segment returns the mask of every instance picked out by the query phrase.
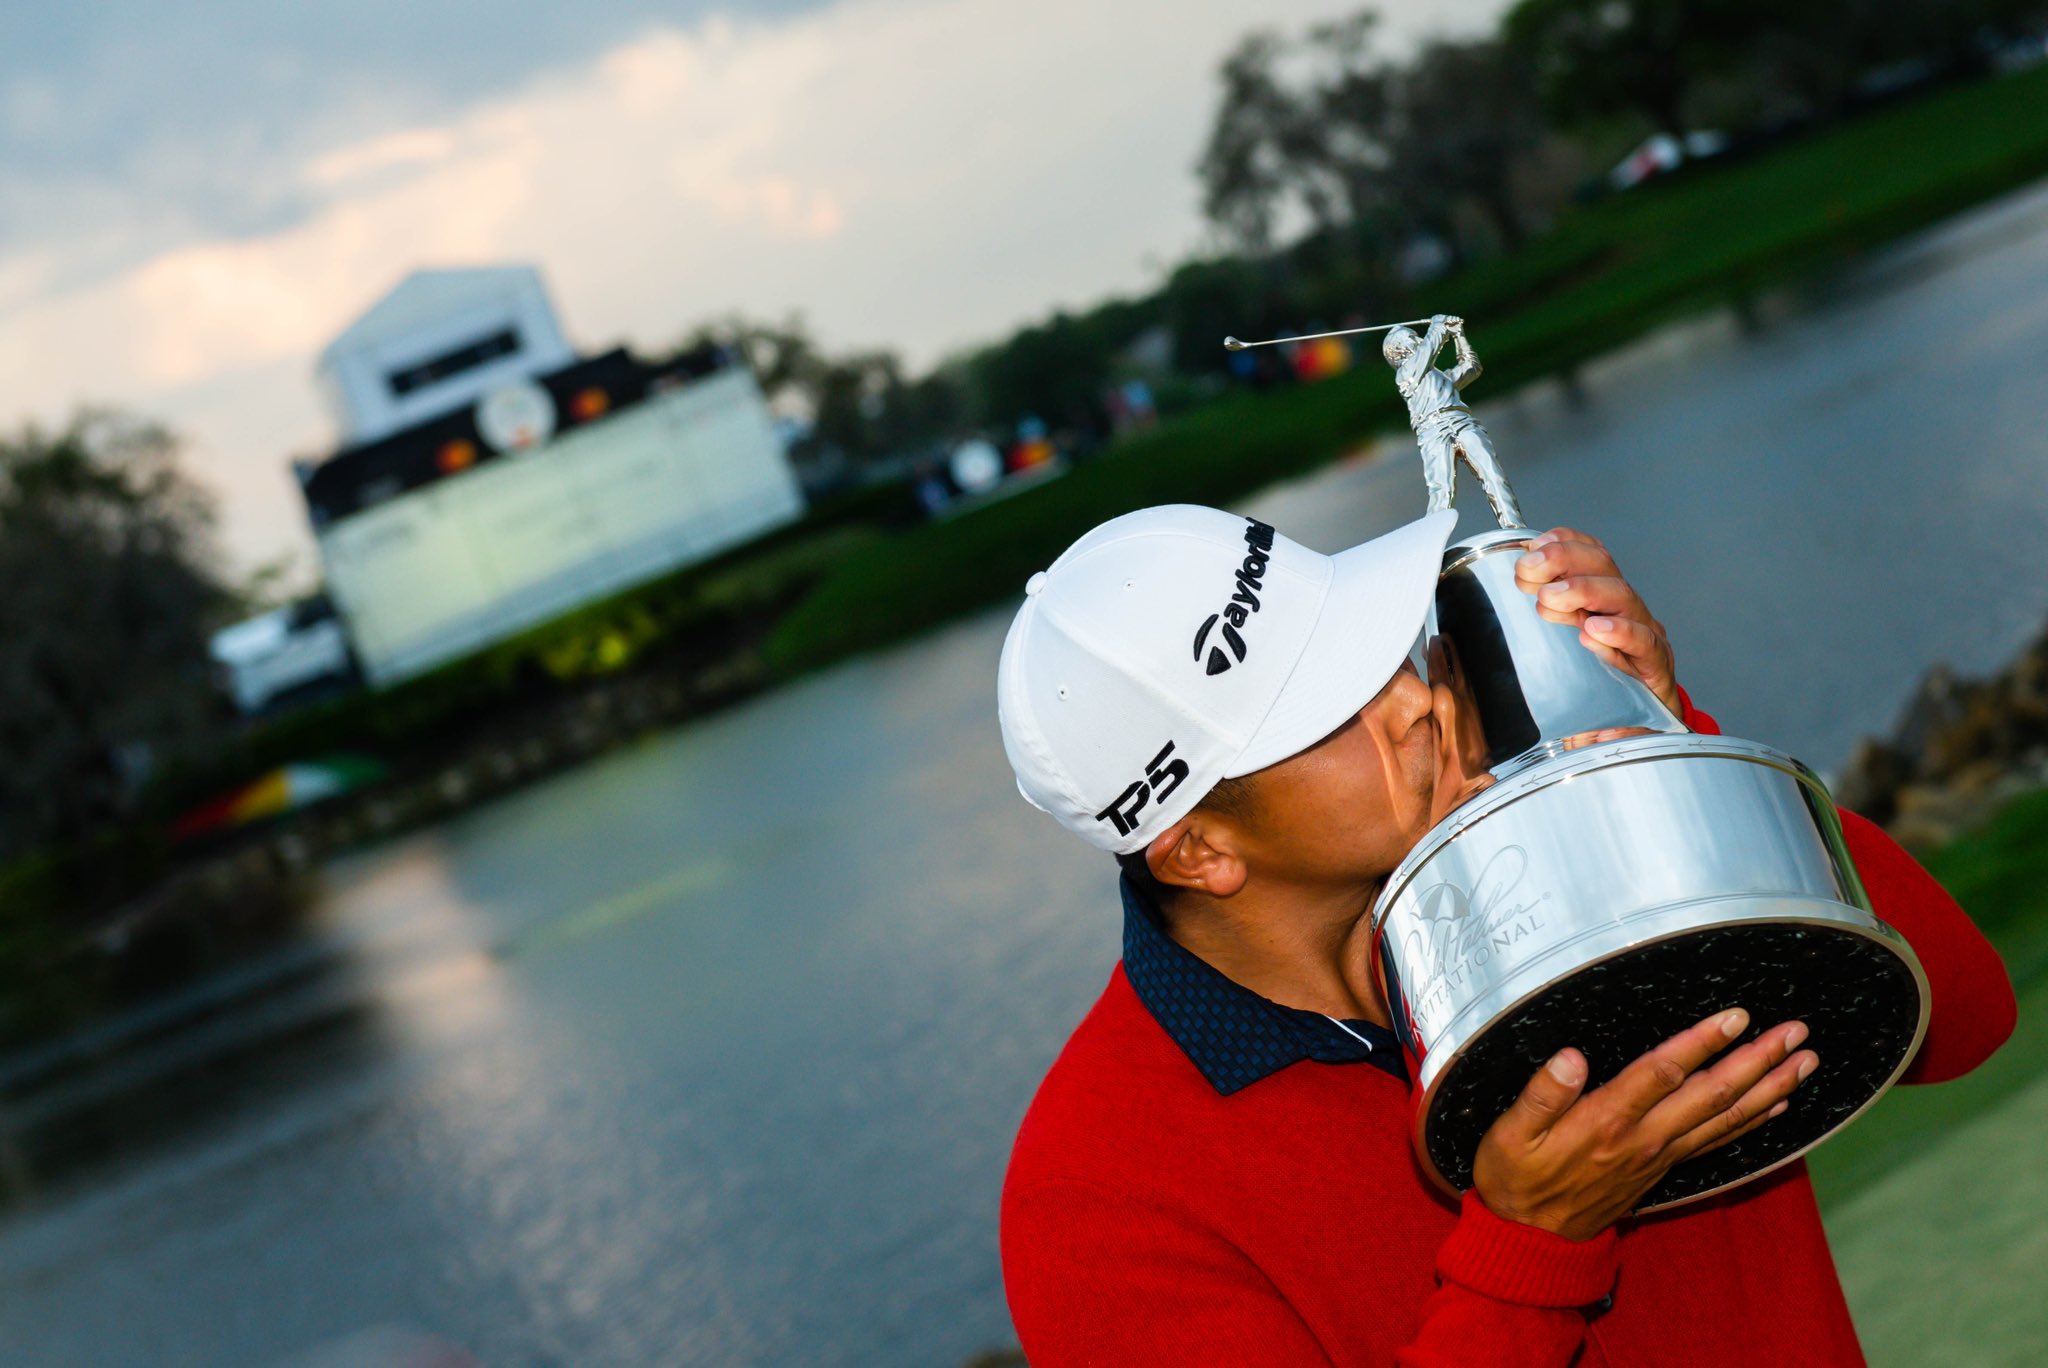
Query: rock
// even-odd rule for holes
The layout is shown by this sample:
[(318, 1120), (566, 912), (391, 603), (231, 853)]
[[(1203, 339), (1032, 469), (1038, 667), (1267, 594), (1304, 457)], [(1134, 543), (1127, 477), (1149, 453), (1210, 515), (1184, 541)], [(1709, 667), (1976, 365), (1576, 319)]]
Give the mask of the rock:
[(1947, 664), (1937, 664), (1925, 674), (1909, 702), (1895, 731), (1892, 744), (1905, 755), (1916, 758), (1924, 754), (1930, 741), (1935, 735), (1953, 722), (1956, 714), (1956, 679)]
[(1911, 778), (1912, 766), (1905, 754), (1896, 746), (1867, 738), (1859, 743), (1840, 777), (1831, 785), (1835, 798), (1840, 805), (1882, 824), (1888, 823), (1896, 812), (1895, 793)]
[(1930, 669), (1916, 687), (1891, 738), (1861, 742), (1833, 789), (1839, 803), (1887, 826), (1900, 841), (1917, 849), (1929, 849), (1978, 826), (2016, 793), (2048, 784), (2048, 632), (2042, 633), (2003, 671), (1988, 680), (1962, 680), (1943, 664)]

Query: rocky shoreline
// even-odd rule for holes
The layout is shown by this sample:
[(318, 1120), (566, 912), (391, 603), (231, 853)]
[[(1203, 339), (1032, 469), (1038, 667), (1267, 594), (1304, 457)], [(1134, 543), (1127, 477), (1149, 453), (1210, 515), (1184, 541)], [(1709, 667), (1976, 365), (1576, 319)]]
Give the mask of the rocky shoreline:
[(1989, 679), (1961, 679), (1946, 665), (1936, 665), (1921, 679), (1890, 738), (1863, 740), (1832, 787), (1837, 803), (1882, 824), (1904, 845), (1922, 856), (1984, 825), (2015, 796), (2048, 786), (2048, 627), (2007, 666)]

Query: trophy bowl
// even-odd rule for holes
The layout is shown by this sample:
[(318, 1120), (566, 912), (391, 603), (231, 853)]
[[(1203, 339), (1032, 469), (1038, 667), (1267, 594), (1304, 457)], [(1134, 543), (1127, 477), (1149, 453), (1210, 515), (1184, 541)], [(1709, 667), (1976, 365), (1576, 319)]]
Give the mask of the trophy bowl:
[(1647, 689), (1580, 646), (1577, 628), (1544, 620), (1512, 571), (1532, 533), (1510, 528), (1449, 547), (1431, 622), (1470, 730), (1470, 767), (1485, 785), (1436, 824), (1389, 878), (1372, 911), (1372, 945), (1396, 1031), (1415, 1064), (1414, 1146), (1427, 1174), (1451, 1193), (1469, 1187), (1478, 1141), (1551, 1054), (1570, 1045), (1586, 1054), (1595, 1088), (1647, 1050), (1716, 1011), (1743, 1006), (1752, 1020), (1737, 1045), (1792, 1018), (1805, 1022), (1822, 1067), (1793, 1095), (1787, 1112), (1732, 1142), (1675, 1166), (1635, 1209), (1641, 1213), (1699, 1199), (1790, 1162), (1864, 1111), (1906, 1068), (1926, 1029), (1927, 979), (1906, 941), (1874, 915), (1844, 844), (1839, 817), (1820, 779), (1794, 758), (1750, 741), (1691, 733)]

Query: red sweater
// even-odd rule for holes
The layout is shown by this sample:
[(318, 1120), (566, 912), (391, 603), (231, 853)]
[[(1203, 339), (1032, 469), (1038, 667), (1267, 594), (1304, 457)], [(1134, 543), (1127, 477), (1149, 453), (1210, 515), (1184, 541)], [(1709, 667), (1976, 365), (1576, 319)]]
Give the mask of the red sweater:
[[(1218, 1093), (1139, 1001), (1120, 966), (1043, 1081), (1018, 1133), (1002, 1195), (1001, 1242), (1007, 1298), (1024, 1350), (1033, 1365), (1483, 1365), (1488, 1368), (1864, 1364), (1803, 1161), (1714, 1198), (1636, 1220), (1580, 1243), (1496, 1217), (1470, 1192), (1455, 1206), (1419, 1174), (1409, 1146), (1410, 1093), (1382, 1069), (1301, 1061), (1227, 1096)], [(2017, 1009), (1999, 956), (1934, 879), (1871, 822), (1843, 813), (1849, 848), (1878, 914), (1908, 939), (1925, 967), (1933, 996), (1929, 1030), (1903, 1082), (1938, 1082), (1974, 1069), (2010, 1035)], [(1710, 717), (1687, 710), (1695, 731), (1718, 731)], [(1609, 1310), (1582, 1310), (1611, 1294)]]

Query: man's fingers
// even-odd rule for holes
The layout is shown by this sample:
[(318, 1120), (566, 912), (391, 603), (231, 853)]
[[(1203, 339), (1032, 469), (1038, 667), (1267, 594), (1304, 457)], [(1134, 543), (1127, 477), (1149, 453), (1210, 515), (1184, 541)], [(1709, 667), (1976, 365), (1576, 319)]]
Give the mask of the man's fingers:
[(1569, 527), (1559, 526), (1548, 530), (1533, 539), (1536, 543), (1543, 544), (1555, 542), (1573, 542), (1584, 543), (1605, 550), (1605, 543), (1593, 534)]
[[(1807, 1038), (1807, 1027), (1797, 1021), (1774, 1026), (1707, 1067), (1696, 1070), (1678, 1090), (1644, 1114), (1643, 1124), (1670, 1138), (1683, 1135), (1736, 1107), (1771, 1070), (1782, 1062)], [(1779, 1099), (1772, 1097), (1763, 1102), (1765, 1106)]]
[(1697, 1157), (1737, 1140), (1781, 1114), (1788, 1108), (1788, 1102), (1781, 1100), (1753, 1116), (1735, 1129), (1691, 1151), (1689, 1157)]
[(1632, 619), (1600, 615), (1589, 615), (1582, 624), (1581, 641), (1608, 663), (1618, 663), (1613, 656), (1619, 655), (1646, 666), (1660, 666), (1666, 650), (1663, 638), (1652, 626)]
[(1537, 592), (1537, 605), (1543, 616), (1553, 621), (1564, 620), (1559, 615), (1582, 613), (1623, 616), (1649, 621), (1650, 614), (1640, 598), (1626, 581), (1614, 576), (1573, 576), (1542, 583)]
[(1533, 547), (1516, 559), (1515, 570), (1518, 581), (1525, 591), (1531, 591), (1542, 584), (1561, 578), (1590, 575), (1620, 577), (1619, 567), (1604, 548), (1587, 542), (1560, 541)]
[(1582, 1054), (1575, 1049), (1568, 1048), (1557, 1053), (1533, 1076), (1512, 1105), (1494, 1125), (1502, 1130), (1502, 1138), (1517, 1145), (1526, 1145), (1541, 1137), (1578, 1100), (1588, 1075), (1588, 1067)]
[(1608, 550), (1589, 534), (1561, 526), (1537, 538), (1515, 564), (1517, 587), (1534, 596), (1539, 617), (1547, 621), (1580, 628), (1580, 641), (1604, 663), (1643, 680), (1675, 714), (1683, 709), (1675, 684), (1675, 657), (1663, 625), (1652, 616), (1642, 598), (1621, 574)]
[(1725, 1144), (1761, 1124), (1786, 1104), (1791, 1094), (1818, 1066), (1818, 1055), (1810, 1050), (1800, 1050), (1785, 1059), (1748, 1089), (1735, 1103), (1713, 1114), (1670, 1143), (1666, 1151), (1681, 1160)]
[(1611, 1098), (1629, 1120), (1637, 1119), (1679, 1089), (1697, 1068), (1723, 1049), (1746, 1028), (1749, 1018), (1746, 1010), (1737, 1007), (1702, 1020), (1636, 1059), (1598, 1091)]

